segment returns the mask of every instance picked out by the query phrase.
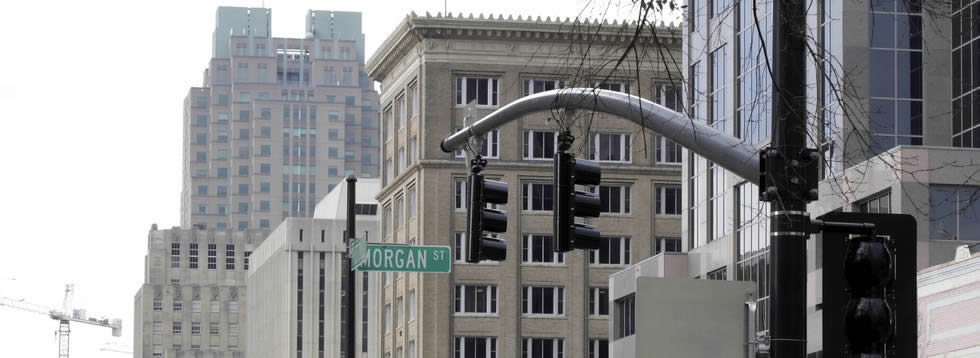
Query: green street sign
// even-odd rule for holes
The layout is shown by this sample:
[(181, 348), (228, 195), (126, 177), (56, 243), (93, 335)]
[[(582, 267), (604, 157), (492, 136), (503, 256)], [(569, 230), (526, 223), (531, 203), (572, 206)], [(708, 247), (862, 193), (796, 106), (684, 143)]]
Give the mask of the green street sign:
[(451, 249), (447, 246), (422, 246), (368, 243), (363, 243), (363, 254), (357, 256), (356, 251), (352, 248), (353, 262), (359, 263), (355, 268), (362, 271), (385, 271), (408, 272), (447, 273), (451, 271), (452, 263)]
[(352, 269), (355, 269), (363, 263), (364, 259), (366, 259), (366, 241), (363, 237), (358, 239), (355, 239), (351, 245), (350, 252), (350, 256), (352, 259)]

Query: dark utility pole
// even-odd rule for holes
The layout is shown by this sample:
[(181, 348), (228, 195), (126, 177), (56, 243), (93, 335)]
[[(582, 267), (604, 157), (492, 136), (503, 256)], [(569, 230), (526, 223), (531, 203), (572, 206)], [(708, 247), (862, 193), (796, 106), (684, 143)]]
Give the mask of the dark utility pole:
[(771, 46), (772, 55), (773, 95), (772, 134), (770, 146), (760, 153), (760, 200), (770, 202), (770, 319), (770, 351), (773, 358), (804, 358), (806, 354), (806, 287), (807, 283), (806, 258), (806, 241), (809, 237), (807, 203), (817, 198), (817, 152), (806, 148), (806, 68), (805, 9), (803, 0), (778, 0), (774, 2), (773, 15), (775, 24)]
[(356, 217), (355, 208), (355, 188), (357, 179), (352, 174), (346, 178), (347, 190), (347, 215), (345, 235), (345, 242), (348, 253), (344, 271), (347, 281), (345, 293), (346, 303), (346, 338), (345, 347), (346, 357), (354, 357), (355, 353), (356, 331), (355, 316), (356, 292), (355, 287), (356, 279), (352, 264), (351, 249), (356, 231), (355, 230)]

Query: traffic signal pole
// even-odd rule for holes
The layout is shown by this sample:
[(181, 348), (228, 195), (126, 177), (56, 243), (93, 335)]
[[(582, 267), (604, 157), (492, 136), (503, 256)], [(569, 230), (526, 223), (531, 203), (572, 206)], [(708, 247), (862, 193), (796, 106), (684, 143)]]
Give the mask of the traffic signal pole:
[(352, 266), (353, 261), (351, 255), (351, 249), (355, 236), (356, 211), (355, 210), (356, 201), (355, 192), (357, 179), (352, 174), (346, 178), (347, 190), (347, 209), (345, 239), (345, 243), (347, 247), (347, 256), (344, 273), (347, 275), (347, 283), (345, 292), (346, 306), (346, 342), (344, 342), (346, 357), (354, 357), (356, 337), (355, 311), (356, 299), (355, 290), (356, 276)]
[(773, 17), (776, 22), (773, 31), (772, 51), (773, 101), (771, 145), (761, 153), (762, 178), (760, 188), (760, 199), (770, 203), (770, 263), (769, 267), (770, 287), (770, 356), (776, 358), (806, 358), (806, 302), (807, 270), (806, 241), (808, 237), (809, 215), (806, 211), (808, 201), (816, 199), (816, 175), (815, 166), (817, 153), (806, 147), (806, 69), (805, 8), (802, 0), (778, 0), (773, 3)]

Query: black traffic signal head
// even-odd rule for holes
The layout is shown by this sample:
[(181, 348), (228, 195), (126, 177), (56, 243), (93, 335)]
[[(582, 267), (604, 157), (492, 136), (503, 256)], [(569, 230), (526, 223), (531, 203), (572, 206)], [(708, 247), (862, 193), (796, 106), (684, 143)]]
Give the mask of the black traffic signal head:
[(844, 261), (844, 271), (847, 287), (853, 294), (868, 297), (881, 297), (893, 275), (892, 268), (892, 259), (890, 251), (886, 245), (886, 240), (882, 237), (859, 236), (849, 240)]
[(469, 190), (468, 223), (466, 236), (467, 240), (466, 262), (475, 263), (485, 260), (502, 261), (506, 259), (506, 241), (484, 236), (484, 231), (496, 233), (506, 232), (507, 220), (506, 212), (499, 210), (485, 208), (485, 204), (506, 204), (508, 193), (507, 183), (503, 182), (484, 179), (483, 175), (477, 171), (470, 174), (468, 182)]
[(881, 353), (883, 347), (892, 334), (892, 312), (885, 299), (881, 298), (856, 297), (851, 299), (847, 304), (844, 322), (845, 337), (851, 351), (857, 353)]
[(576, 185), (598, 185), (601, 180), (601, 169), (598, 163), (586, 160), (576, 160), (573, 154), (562, 151), (557, 153), (554, 158), (554, 213), (555, 252), (565, 252), (575, 249), (598, 249), (600, 245), (600, 233), (597, 227), (585, 224), (574, 223), (575, 216), (586, 217), (598, 217), (600, 213), (600, 199), (597, 194), (573, 190)]
[[(824, 230), (817, 242), (817, 250), (822, 253), (822, 336), (824, 357), (831, 358), (862, 357), (917, 358), (918, 327), (917, 318), (916, 255), (916, 218), (906, 214), (878, 214), (834, 211), (817, 218), (825, 223), (852, 224), (849, 229), (842, 225), (834, 230)], [(874, 234), (870, 236), (867, 231), (868, 224), (873, 228)]]

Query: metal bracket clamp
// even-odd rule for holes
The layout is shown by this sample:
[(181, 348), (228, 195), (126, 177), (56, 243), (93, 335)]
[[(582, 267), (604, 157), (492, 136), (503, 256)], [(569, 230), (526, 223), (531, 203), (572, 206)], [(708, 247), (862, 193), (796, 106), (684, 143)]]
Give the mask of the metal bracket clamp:
[(793, 197), (800, 198), (808, 202), (818, 200), (818, 195), (820, 153), (817, 149), (809, 148), (803, 148), (786, 154), (772, 147), (768, 147), (760, 151), (759, 200), (769, 202), (777, 200), (782, 197)]

